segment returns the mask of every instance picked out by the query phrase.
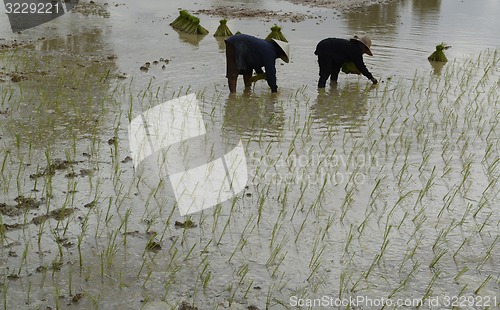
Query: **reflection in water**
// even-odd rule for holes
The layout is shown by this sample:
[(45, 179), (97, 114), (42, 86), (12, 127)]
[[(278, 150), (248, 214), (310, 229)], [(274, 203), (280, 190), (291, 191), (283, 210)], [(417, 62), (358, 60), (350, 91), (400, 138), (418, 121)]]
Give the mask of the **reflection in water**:
[(372, 28), (376, 28), (378, 34), (383, 31), (386, 35), (388, 35), (396, 33), (398, 27), (401, 22), (401, 10), (404, 5), (404, 2), (399, 2), (389, 5), (372, 5), (367, 9), (360, 11), (354, 11), (346, 13), (348, 27), (352, 34), (365, 32), (370, 33)]
[(234, 94), (229, 95), (226, 102), (224, 117), (224, 129), (227, 131), (233, 131), (242, 136), (251, 136), (255, 137), (256, 132), (257, 136), (276, 137), (282, 133), (284, 122), (283, 110), (276, 106), (277, 101), (277, 97), (270, 93), (265, 93), (257, 95), (246, 91), (242, 95)]
[[(108, 47), (99, 28), (89, 32), (62, 37), (49, 39), (37, 42), (23, 54), (19, 53), (13, 56), (11, 62), (7, 68), (22, 75), (25, 80), (18, 84), (22, 96), (14, 101), (10, 102), (11, 110), (18, 111), (20, 117), (11, 119), (10, 134), (35, 147), (42, 147), (54, 142), (63, 143), (71, 143), (78, 137), (95, 134), (100, 120), (105, 116), (105, 103), (110, 93), (109, 89), (116, 71), (115, 57)], [(22, 104), (27, 104), (29, 108), (24, 108)]]
[(350, 83), (340, 87), (334, 84), (328, 89), (320, 89), (315, 103), (311, 108), (311, 116), (319, 123), (326, 125), (326, 127), (344, 127), (353, 132), (358, 132), (365, 118), (367, 111), (367, 100), (369, 87), (367, 90), (360, 89), (359, 83)]
[(442, 62), (432, 61), (429, 60), (429, 62), (433, 69), (433, 74), (439, 76), (440, 76), (443, 68), (446, 64), (446, 62)]
[(181, 41), (189, 43), (193, 45), (198, 46), (199, 44), (207, 34), (190, 34), (174, 29), (178, 34)]
[(441, 0), (413, 0), (412, 3), (413, 12), (419, 14), (422, 18), (427, 15), (437, 16), (435, 15), (440, 12), (441, 5)]
[(227, 39), (227, 37), (214, 37), (215, 41), (216, 40), (218, 47), (220, 51), (225, 51), (225, 39)]
[(94, 29), (84, 33), (73, 35), (71, 34), (64, 37), (59, 37), (41, 41), (34, 47), (36, 51), (50, 52), (59, 51), (61, 50), (71, 55), (80, 55), (83, 53), (87, 54), (102, 50), (102, 46), (106, 43), (102, 40), (103, 32), (101, 29)]

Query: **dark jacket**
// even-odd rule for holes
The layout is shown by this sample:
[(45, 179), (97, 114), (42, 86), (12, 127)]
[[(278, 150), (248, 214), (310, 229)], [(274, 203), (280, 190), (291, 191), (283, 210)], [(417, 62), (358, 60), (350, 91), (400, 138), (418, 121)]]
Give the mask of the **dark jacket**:
[(373, 75), (369, 72), (364, 63), (363, 58), (363, 51), (358, 41), (353, 39), (348, 40), (344, 39), (336, 38), (328, 38), (319, 42), (316, 48), (315, 53), (319, 57), (324, 57), (331, 58), (336, 64), (339, 69), (343, 63), (348, 62), (353, 62), (361, 73), (369, 79), (373, 79)]
[(226, 39), (226, 42), (231, 44), (234, 47), (236, 66), (239, 71), (249, 71), (252, 69), (258, 73), (262, 73), (262, 67), (264, 67), (268, 84), (273, 91), (277, 90), (276, 79), (276, 73), (275, 62), (279, 55), (280, 48), (276, 43), (268, 41), (245, 34), (237, 34)]

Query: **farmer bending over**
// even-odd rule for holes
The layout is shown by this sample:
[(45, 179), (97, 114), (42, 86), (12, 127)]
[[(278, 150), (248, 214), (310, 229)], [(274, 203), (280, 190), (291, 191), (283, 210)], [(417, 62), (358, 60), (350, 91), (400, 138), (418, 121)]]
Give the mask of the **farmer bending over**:
[(378, 82), (368, 70), (365, 65), (363, 59), (363, 54), (373, 55), (370, 48), (371, 46), (371, 41), (369, 37), (365, 36), (360, 39), (356, 36), (349, 40), (337, 38), (330, 38), (324, 39), (318, 43), (315, 52), (318, 57), (319, 71), (319, 77), (318, 88), (324, 88), (326, 81), (330, 77), (330, 83), (336, 83), (343, 63), (351, 62), (355, 65), (359, 72), (371, 80), (373, 84), (377, 84)]
[(244, 34), (238, 34), (232, 36), (225, 40), (226, 46), (227, 71), (226, 76), (228, 80), (229, 89), (231, 93), (236, 92), (237, 79), (239, 74), (243, 75), (245, 86), (251, 86), (251, 79), (254, 69), (258, 75), (263, 73), (262, 67), (264, 66), (267, 82), (273, 93), (277, 92), (276, 76), (275, 59), (280, 58), (287, 63), (289, 62), (289, 47), (288, 43), (274, 39), (268, 41)]

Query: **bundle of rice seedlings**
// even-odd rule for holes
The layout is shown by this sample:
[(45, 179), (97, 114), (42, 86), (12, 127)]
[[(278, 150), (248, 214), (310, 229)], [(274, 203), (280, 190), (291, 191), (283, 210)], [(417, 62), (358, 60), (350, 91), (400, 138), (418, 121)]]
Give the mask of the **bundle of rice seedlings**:
[(179, 16), (172, 22), (169, 24), (175, 29), (179, 29), (185, 22), (186, 24), (189, 14), (186, 10), (180, 10), (179, 12)]
[(444, 53), (443, 51), (451, 47), (452, 46), (446, 46), (444, 42), (436, 46), (436, 51), (433, 52), (428, 58), (428, 60), (432, 61), (443, 62), (447, 62), (447, 58)]
[(344, 62), (341, 67), (341, 71), (347, 74), (356, 74), (358, 75), (362, 73), (358, 70), (358, 69), (353, 62)]
[(260, 74), (256, 74), (251, 77), (250, 80), (251, 83), (254, 83), (258, 81), (264, 79), (262, 80), (266, 80), (267, 78), (265, 73), (258, 73)]
[(185, 10), (181, 10), (178, 17), (170, 24), (173, 28), (186, 33), (191, 34), (208, 34), (208, 30), (201, 26), (199, 18), (195, 17), (190, 14)]
[(268, 41), (272, 39), (280, 40), (286, 42), (288, 42), (286, 38), (284, 36), (281, 31), (281, 27), (280, 27), (275, 24), (272, 28), (271, 26), (271, 33), (264, 39)]
[(221, 21), (220, 19), (220, 24), (214, 34), (215, 37), (219, 36), (221, 37), (225, 37), (232, 36), (233, 34), (227, 25), (227, 21), (226, 19), (222, 19)]

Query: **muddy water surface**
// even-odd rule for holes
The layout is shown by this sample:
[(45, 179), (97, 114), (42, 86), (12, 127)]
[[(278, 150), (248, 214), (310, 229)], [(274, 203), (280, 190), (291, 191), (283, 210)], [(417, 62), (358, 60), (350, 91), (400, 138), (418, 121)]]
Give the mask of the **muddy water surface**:
[[(211, 1), (204, 3), (129, 1), (100, 6), (100, 15), (73, 13), (21, 34), (10, 34), (6, 18), (0, 18), (0, 44), (11, 44), (14, 39), (25, 45), (17, 49), (1, 49), (0, 84), (1, 238), (2, 303), (8, 308), (179, 308), (184, 301), (201, 309), (229, 308), (234, 309), (282, 309), (312, 305), (313, 300), (327, 296), (338, 302), (351, 298), (392, 299), (387, 308), (398, 308), (396, 300), (422, 299), (423, 308), (448, 308), (453, 297), (471, 309), (493, 308), (499, 302), (498, 245), (499, 160), (498, 127), (500, 73), (498, 69), (500, 38), (496, 35), (498, 3), (491, 1), (400, 1), (345, 13), (329, 9), (293, 5), (283, 1)], [(237, 199), (189, 217), (180, 217), (166, 180), (159, 184), (148, 179), (155, 169), (134, 173), (128, 142), (127, 122), (147, 109), (179, 95), (193, 92), (198, 95), (207, 128), (222, 128), (224, 135), (241, 137), (245, 147), (249, 172), (248, 188)], [(272, 95), (263, 81), (244, 93), (241, 79), (237, 95), (229, 95), (226, 87), (224, 46), (210, 35), (201, 37), (181, 35), (168, 26), (181, 7), (193, 11), (228, 6), (259, 12), (254, 17), (230, 18), (228, 24), (232, 30), (264, 37), (274, 23), (278, 23), (291, 44), (292, 61), (287, 65), (277, 60), (279, 95)], [(317, 91), (317, 65), (313, 52), (317, 41), (330, 36), (346, 37), (366, 32), (372, 36), (374, 57), (364, 57), (369, 68), (382, 83), (374, 87), (366, 78), (341, 74), (338, 85)], [(434, 68), (426, 58), (442, 40), (453, 47), (446, 51), (449, 63)], [(213, 33), (220, 17), (200, 14), (202, 25)], [(365, 309), (382, 308), (361, 302), (350, 307)], [(436, 297), (442, 304), (431, 307)]]

